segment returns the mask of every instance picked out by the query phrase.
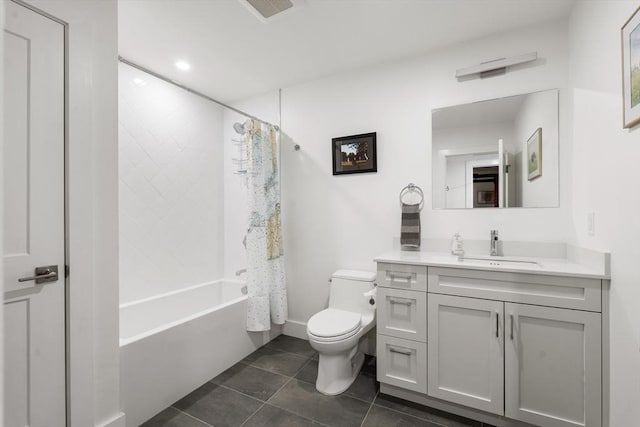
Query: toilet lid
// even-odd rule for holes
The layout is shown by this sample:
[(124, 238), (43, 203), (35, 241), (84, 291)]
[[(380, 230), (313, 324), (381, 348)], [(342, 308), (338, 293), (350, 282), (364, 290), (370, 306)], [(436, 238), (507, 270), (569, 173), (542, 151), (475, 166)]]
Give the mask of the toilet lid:
[(357, 313), (328, 308), (312, 316), (307, 325), (308, 331), (313, 335), (320, 337), (334, 337), (344, 335), (353, 331), (359, 327), (361, 322), (361, 315)]

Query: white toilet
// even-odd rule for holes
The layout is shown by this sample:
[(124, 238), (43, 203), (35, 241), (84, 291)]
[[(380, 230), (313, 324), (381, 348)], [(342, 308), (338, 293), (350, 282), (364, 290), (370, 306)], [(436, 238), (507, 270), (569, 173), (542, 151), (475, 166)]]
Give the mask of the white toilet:
[(319, 352), (319, 366), (316, 384), (316, 389), (323, 394), (332, 395), (339, 394), (348, 389), (357, 376), (364, 362), (364, 354), (358, 350), (359, 339), (375, 326), (375, 282), (376, 274), (372, 272), (349, 270), (338, 270), (333, 274), (330, 287), (329, 307), (313, 315), (307, 323), (307, 333), (311, 346)]

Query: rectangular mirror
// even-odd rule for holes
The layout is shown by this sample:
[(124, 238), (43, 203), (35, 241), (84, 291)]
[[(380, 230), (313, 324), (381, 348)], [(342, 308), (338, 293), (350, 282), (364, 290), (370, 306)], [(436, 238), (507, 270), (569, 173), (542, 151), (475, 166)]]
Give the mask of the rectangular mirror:
[(440, 209), (458, 208), (557, 207), (559, 203), (559, 165), (558, 90), (554, 89), (432, 110), (432, 140), (433, 206)]

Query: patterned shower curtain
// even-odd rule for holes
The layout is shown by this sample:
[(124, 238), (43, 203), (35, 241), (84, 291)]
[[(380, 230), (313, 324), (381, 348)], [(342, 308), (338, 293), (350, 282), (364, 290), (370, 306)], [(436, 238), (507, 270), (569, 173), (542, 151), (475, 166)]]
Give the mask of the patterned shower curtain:
[(285, 279), (281, 221), (278, 133), (274, 127), (249, 118), (245, 123), (247, 146), (247, 175), (249, 222), (245, 242), (247, 253), (247, 288), (248, 292), (247, 331), (268, 331), (272, 323), (282, 325), (287, 318), (287, 299)]

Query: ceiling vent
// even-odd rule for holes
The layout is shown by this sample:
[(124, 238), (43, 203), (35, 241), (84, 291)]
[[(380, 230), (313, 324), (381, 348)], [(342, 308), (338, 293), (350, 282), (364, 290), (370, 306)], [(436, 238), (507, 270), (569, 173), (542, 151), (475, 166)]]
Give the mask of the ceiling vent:
[(293, 4), (291, 0), (245, 0), (251, 6), (265, 19), (271, 18), (273, 16), (293, 7)]

